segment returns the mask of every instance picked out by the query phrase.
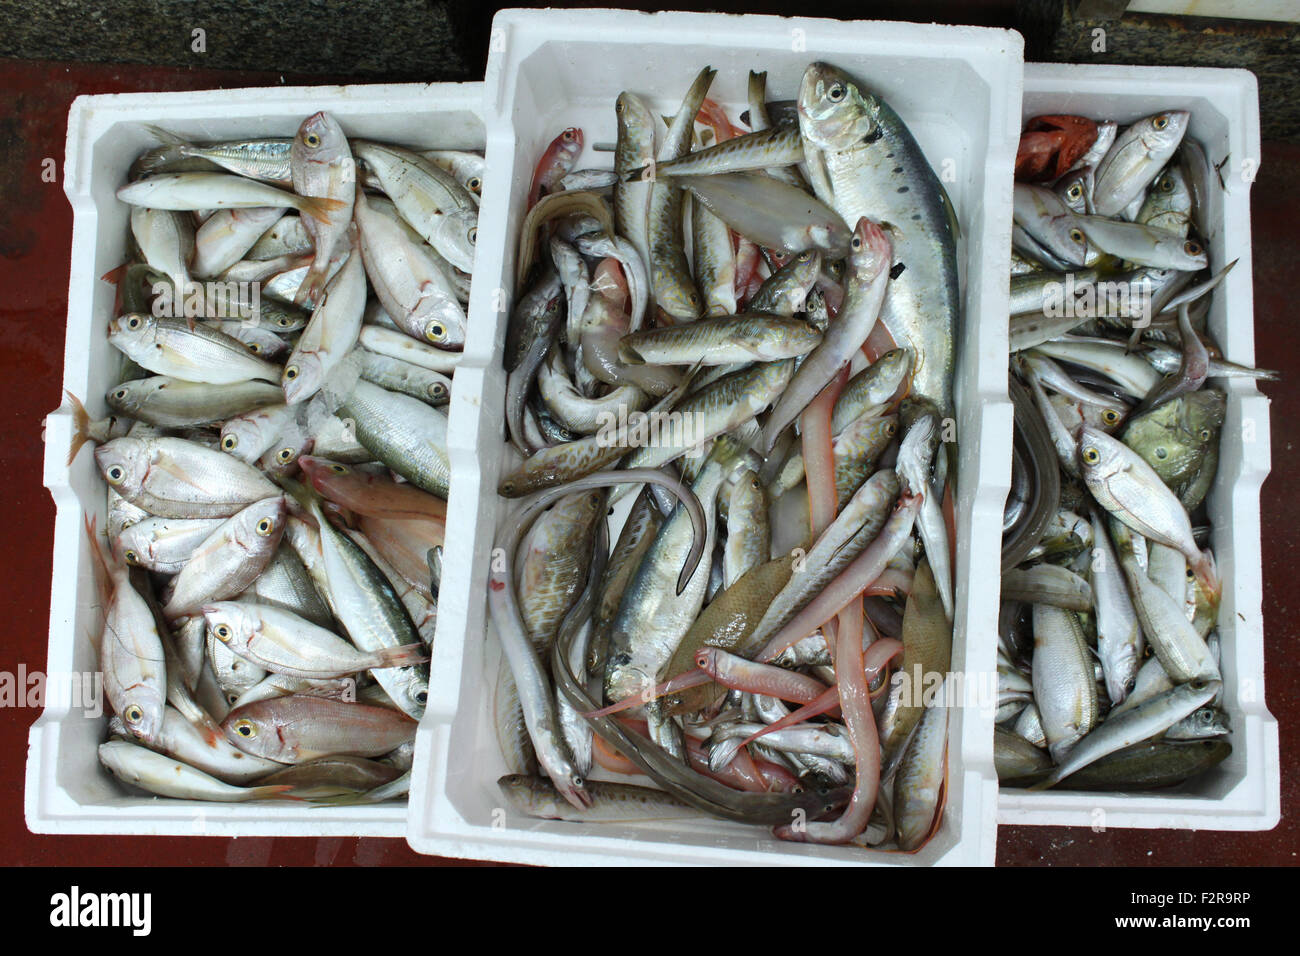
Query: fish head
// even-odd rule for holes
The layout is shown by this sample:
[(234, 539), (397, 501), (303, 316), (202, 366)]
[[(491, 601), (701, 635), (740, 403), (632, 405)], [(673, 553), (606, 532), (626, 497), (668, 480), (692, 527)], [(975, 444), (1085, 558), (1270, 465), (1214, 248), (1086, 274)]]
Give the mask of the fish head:
[(155, 333), (157, 321), (155, 317), (147, 313), (127, 313), (110, 320), (108, 327), (108, 334), (110, 342), (121, 347), (136, 343), (147, 342)]
[(230, 419), (221, 427), (219, 445), (222, 451), (246, 461), (252, 460), (247, 456), (249, 448), (255, 448), (260, 427), (265, 421), (265, 417), (260, 410)]
[(128, 501), (142, 493), (144, 480), (149, 468), (150, 458), (148, 447), (143, 440), (126, 437), (116, 439), (98, 447), (95, 451), (95, 460), (105, 481)]
[(298, 130), (291, 148), (291, 162), (328, 163), (342, 156), (350, 157), (351, 153), (346, 136), (338, 122), (326, 112), (322, 111), (314, 114), (303, 121)]
[(1128, 448), (1102, 431), (1085, 424), (1080, 430), (1078, 438), (1078, 457), (1086, 480), (1093, 481), (1104, 480), (1122, 467), (1125, 452), (1129, 452)]
[(1200, 444), (1208, 444), (1216, 439), (1226, 414), (1226, 394), (1217, 389), (1202, 389), (1178, 398), (1180, 405), (1177, 409), (1177, 419), (1179, 427), (1189, 439)]
[(1113, 707), (1121, 704), (1133, 690), (1136, 685), (1137, 673), (1141, 662), (1138, 657), (1138, 645), (1134, 642), (1106, 641), (1102, 643), (1103, 665), (1103, 672), (1109, 699)]
[(1208, 267), (1208, 254), (1204, 246), (1197, 240), (1193, 238), (1183, 238), (1175, 234), (1166, 236), (1160, 236), (1155, 243), (1160, 247), (1168, 250), (1170, 255), (1178, 262), (1178, 270), (1183, 271), (1196, 271)]
[(570, 127), (563, 130), (554, 142), (558, 155), (565, 157), (569, 163), (575, 162), (584, 147), (584, 135), (582, 129), (575, 127)]
[(862, 281), (870, 281), (891, 268), (892, 260), (892, 242), (883, 227), (863, 216), (856, 225), (849, 243), (849, 270)]
[(130, 734), (148, 743), (154, 743), (162, 727), (165, 708), (165, 697), (157, 688), (142, 682), (124, 690), (119, 701), (120, 705), (118, 713)]
[(797, 102), (800, 127), (803, 135), (817, 147), (830, 150), (848, 149), (861, 144), (869, 144), (880, 136), (879, 112), (880, 102), (872, 95), (861, 90), (848, 74), (828, 63), (812, 63), (804, 72)]
[(422, 333), (425, 341), (438, 348), (455, 349), (462, 348), (465, 341), (465, 330), (463, 321), (449, 309), (440, 314), (431, 316), (423, 324)]
[(267, 756), (280, 751), (280, 744), (275, 739), (274, 712), (259, 706), (265, 701), (252, 703), (232, 710), (220, 724), (221, 729), (229, 741), (244, 752), (261, 756)]
[(432, 243), (435, 249), (455, 267), (463, 272), (472, 273), (476, 246), (478, 209), (464, 209), (440, 216), (433, 230)]
[(131, 417), (138, 417), (138, 412), (148, 397), (165, 387), (166, 380), (158, 376), (140, 379), (123, 382), (106, 393), (106, 402), (113, 411)]
[[(815, 284), (822, 271), (823, 264), (826, 259), (821, 248), (810, 248), (801, 252), (792, 259), (785, 267), (794, 287), (804, 292), (805, 297)], [(837, 259), (834, 265), (842, 270), (842, 263)]]
[(309, 352), (298, 352), (295, 356), (291, 356), (282, 373), (282, 386), (284, 390), (286, 404), (293, 405), (303, 401), (316, 393), (320, 388), (324, 380), (324, 368), (319, 356)]
[(428, 700), (428, 683), (427, 668), (411, 666), (396, 668), (392, 682), (383, 688), (403, 712), (418, 719), (422, 717)]
[(205, 605), (200, 609), (209, 632), (214, 638), (237, 652), (243, 647), (247, 647), (247, 638), (251, 630), (251, 615), (246, 607), (235, 601), (223, 601)]
[(1087, 202), (1092, 190), (1094, 171), (1093, 166), (1086, 166), (1066, 175), (1054, 185), (1054, 191), (1072, 212), (1081, 214), (1087, 212)]
[(1191, 112), (1175, 110), (1157, 114), (1145, 118), (1134, 124), (1144, 146), (1149, 153), (1169, 156), (1181, 141), (1188, 128)]
[(562, 817), (560, 801), (554, 788), (546, 778), (527, 774), (507, 774), (498, 779), (498, 787), (506, 798), (528, 816), (546, 819), (553, 819)]
[(285, 529), (287, 509), (287, 499), (281, 494), (254, 503), (243, 509), (233, 519), (234, 537), (248, 552), (259, 555), (268, 555), (276, 549)]

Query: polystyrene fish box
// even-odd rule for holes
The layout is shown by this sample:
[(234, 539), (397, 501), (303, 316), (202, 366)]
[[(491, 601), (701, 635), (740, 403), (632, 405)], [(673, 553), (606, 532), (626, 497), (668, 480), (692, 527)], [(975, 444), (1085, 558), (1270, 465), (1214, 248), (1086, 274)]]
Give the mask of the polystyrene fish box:
[[(75, 211), (63, 387), (84, 401), (92, 418), (106, 415), (105, 393), (116, 381), (123, 357), (107, 342), (106, 329), (114, 308), (114, 286), (98, 278), (125, 261), (129, 236), (129, 207), (114, 197), (135, 157), (158, 143), (147, 127), (153, 124), (193, 141), (293, 135), (304, 118), (321, 109), (334, 115), (349, 135), (422, 147), (482, 149), (485, 137), (481, 106), (483, 87), (478, 83), (300, 87), (78, 97), (70, 110), (64, 188)], [(105, 737), (107, 717), (92, 717), (78, 700), (52, 700), (30, 731), (25, 806), (28, 827), (35, 832), (257, 835), (402, 835), (407, 806), (399, 803), (338, 808), (283, 801), (242, 804), (205, 803), (148, 797), (122, 786), (98, 763), (96, 747)], [(95, 517), (99, 529), (105, 526), (106, 492), (88, 447), (69, 466), (66, 462), (73, 430), (72, 416), (62, 408), (47, 417), (45, 480), (57, 507), (47, 673), (52, 676), (90, 674), (98, 666), (88, 636), (101, 622), (83, 516)], [(463, 495), (453, 477), (450, 504), (459, 507)]]
[(407, 840), (420, 852), (535, 863), (812, 863), (989, 864), (993, 861), (995, 783), (991, 766), (991, 709), (957, 708), (952, 712), (947, 807), (942, 829), (915, 855), (778, 842), (764, 829), (713, 821), (631, 825), (581, 824), (525, 818), (507, 804), (495, 784), (505, 769), (493, 729), (491, 704), (499, 647), (487, 621), (485, 594), (494, 529), (507, 503), (494, 494), (503, 460), (505, 374), (501, 359), (518, 242), (532, 170), (547, 144), (568, 125), (584, 129), (586, 148), (577, 166), (610, 168), (613, 156), (591, 147), (616, 141), (615, 98), (626, 89), (646, 97), (655, 115), (674, 113), (696, 73), (707, 64), (718, 71), (710, 94), (736, 118), (745, 107), (748, 72), (766, 69), (771, 100), (793, 100), (807, 65), (823, 59), (849, 71), (890, 103), (909, 126), (952, 196), (961, 225), (959, 253), (964, 319), (958, 335), (958, 543), (954, 670), (970, 675), (994, 672), (995, 595), (976, 570), (997, 567), (1002, 505), (1009, 482), (1009, 459), (986, 451), (1010, 446), (1011, 423), (1005, 379), (1011, 180), (1018, 129), (1022, 42), (1017, 33), (979, 28), (704, 14), (567, 11), (502, 11), (494, 21), (486, 80), (489, 173), (496, 187), (483, 200), (476, 281), (502, 290), (497, 303), (478, 296), (451, 418), (450, 451), (457, 476), (477, 486), (476, 507), (450, 510), (447, 537), (453, 551), (440, 586), (440, 611), (464, 623), (463, 634), (440, 628), (430, 708), (420, 727)]
[[(1269, 403), (1249, 378), (1211, 380), (1228, 394), (1218, 474), (1207, 500), (1213, 531), (1211, 544), (1224, 585), (1219, 618), (1225, 707), (1232, 723), (1232, 754), (1219, 766), (1170, 792), (1131, 794), (1001, 790), (998, 821), (1009, 824), (1237, 830), (1268, 830), (1280, 820), (1279, 728), (1264, 699), (1260, 486), (1270, 470)], [(1193, 68), (1026, 64), (1022, 117), (1066, 113), (1126, 123), (1171, 108), (1192, 112), (1187, 136), (1201, 142), (1212, 165), (1222, 163), (1223, 191), (1214, 191), (1211, 208), (1210, 265), (1216, 271), (1235, 258), (1239, 263), (1214, 293), (1208, 321), (1210, 332), (1231, 362), (1255, 364), (1249, 205), (1250, 189), (1260, 158), (1256, 78), (1248, 71)]]

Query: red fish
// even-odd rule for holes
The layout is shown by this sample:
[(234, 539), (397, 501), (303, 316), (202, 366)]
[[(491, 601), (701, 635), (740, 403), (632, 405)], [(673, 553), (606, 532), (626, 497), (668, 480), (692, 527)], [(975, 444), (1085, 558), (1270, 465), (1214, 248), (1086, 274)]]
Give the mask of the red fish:
[(1097, 128), (1096, 123), (1085, 117), (1063, 114), (1035, 116), (1027, 124), (1021, 139), (1016, 162), (1016, 178), (1023, 181), (1051, 181), (1063, 175), (1097, 140)]
[(551, 142), (536, 166), (530, 189), (528, 207), (532, 208), (542, 196), (556, 191), (562, 178), (572, 170), (584, 146), (584, 137), (581, 128), (571, 127), (566, 129)]

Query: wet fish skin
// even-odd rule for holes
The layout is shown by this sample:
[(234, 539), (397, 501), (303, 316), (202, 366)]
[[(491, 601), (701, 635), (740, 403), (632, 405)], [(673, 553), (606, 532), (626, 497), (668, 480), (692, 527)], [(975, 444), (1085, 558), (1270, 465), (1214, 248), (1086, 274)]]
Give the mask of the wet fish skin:
[(1053, 759), (1059, 765), (1077, 744), (1098, 725), (1099, 713), (1096, 684), (1093, 678), (1091, 658), (1078, 617), (1074, 612), (1036, 603), (1033, 609), (1034, 650), (1032, 674), (1034, 694)]
[(228, 517), (250, 504), (279, 493), (277, 487), (254, 468), (225, 454), (182, 439), (166, 437), (146, 438), (123, 437), (109, 442), (95, 450), (96, 462), (105, 481), (128, 501), (159, 517), (179, 518)]
[(836, 209), (846, 223), (856, 223), (863, 217), (893, 224), (894, 261), (906, 267), (890, 283), (880, 317), (898, 345), (911, 349), (915, 356), (914, 393), (930, 398), (944, 418), (953, 414), (952, 381), (955, 358), (955, 332), (959, 308), (953, 209), (941, 183), (900, 116), (888, 105), (838, 68), (817, 62), (806, 69), (799, 92), (799, 117), (811, 183), (819, 198)]
[(228, 740), (245, 752), (284, 763), (300, 764), (323, 757), (338, 755), (378, 757), (391, 751), (414, 735), (416, 722), (401, 712), (390, 708), (335, 701), (317, 697), (294, 695), (249, 704), (230, 712), (221, 723)]
[(230, 785), (185, 763), (125, 741), (109, 741), (98, 746), (99, 761), (119, 779), (156, 795), (181, 799), (221, 802), (242, 802), (288, 796), (289, 786), (272, 786), (245, 788)]
[(1173, 155), (1183, 138), (1190, 121), (1190, 114), (1186, 111), (1168, 111), (1136, 121), (1116, 137), (1112, 146), (1097, 164), (1094, 191), (1094, 206), (1098, 216), (1116, 216), (1146, 189)]

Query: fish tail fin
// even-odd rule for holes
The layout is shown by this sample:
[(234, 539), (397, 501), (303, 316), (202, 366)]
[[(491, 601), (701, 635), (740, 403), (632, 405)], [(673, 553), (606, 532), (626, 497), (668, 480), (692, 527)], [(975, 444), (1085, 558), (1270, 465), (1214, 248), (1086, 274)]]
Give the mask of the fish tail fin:
[(96, 527), (96, 519), (87, 513), (84, 517), (85, 529), (91, 550), (92, 567), (95, 583), (102, 607), (106, 608), (111, 598), (112, 590), (112, 575), (107, 558), (100, 543)]
[(298, 801), (302, 801), (302, 797), (295, 796), (290, 792), (295, 789), (294, 785), (287, 784), (267, 785), (251, 789), (249, 799), (278, 799)]
[(376, 655), (379, 663), (371, 666), (381, 668), (414, 665), (424, 663), (430, 660), (429, 648), (422, 642), (397, 647), (380, 649)]
[(347, 201), (326, 197), (320, 197), (300, 196), (298, 206), (299, 212), (321, 223), (333, 221), (331, 214), (348, 206)]
[(74, 428), (66, 463), (70, 466), (82, 447), (88, 442), (92, 440), (90, 433), (91, 420), (89, 414), (79, 399), (65, 388), (64, 392), (72, 415)]
[(297, 292), (294, 301), (296, 305), (314, 309), (324, 294), (328, 278), (328, 261), (323, 261), (316, 260), (312, 265)]
[(1197, 578), (1209, 593), (1216, 606), (1221, 599), (1222, 591), (1222, 582), (1219, 577), (1213, 553), (1209, 548), (1201, 553), (1200, 559), (1192, 565)]
[(152, 135), (163, 145), (192, 148), (188, 141), (177, 135), (156, 125), (147, 124), (145, 129)]
[(325, 520), (321, 507), (322, 497), (312, 486), (286, 476), (278, 479), (280, 485), (302, 511), (309, 515), (320, 524), (324, 524)]
[(1025, 788), (1028, 792), (1038, 792), (1046, 790), (1052, 787), (1061, 779), (1057, 774), (1053, 773), (1047, 777), (1032, 784)]

